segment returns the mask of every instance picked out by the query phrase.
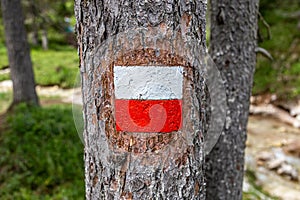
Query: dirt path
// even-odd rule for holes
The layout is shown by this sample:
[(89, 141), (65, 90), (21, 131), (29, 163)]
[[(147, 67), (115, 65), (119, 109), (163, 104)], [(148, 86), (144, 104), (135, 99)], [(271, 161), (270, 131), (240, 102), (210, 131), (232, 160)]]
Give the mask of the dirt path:
[[(40, 98), (42, 103), (48, 104), (52, 102), (54, 103), (57, 102), (57, 103), (62, 102), (67, 103), (71, 103), (73, 102), (77, 104), (81, 104), (81, 92), (80, 88), (68, 89), (64, 89), (60, 88), (57, 86), (50, 86), (46, 87), (42, 86), (38, 86), (37, 85), (36, 90)], [(12, 82), (11, 80), (8, 80), (0, 82), (0, 93), (12, 92)]]

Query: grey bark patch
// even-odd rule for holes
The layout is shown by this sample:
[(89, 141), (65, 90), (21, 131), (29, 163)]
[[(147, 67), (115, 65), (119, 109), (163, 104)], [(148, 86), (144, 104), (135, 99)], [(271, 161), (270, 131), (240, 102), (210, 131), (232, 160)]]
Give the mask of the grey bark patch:
[(233, 2), (229, 0), (211, 0), (211, 39), (210, 54), (220, 71), (221, 75), (225, 82), (228, 109), (224, 131), (215, 147), (206, 158), (207, 163), (206, 166), (207, 190), (206, 194), (207, 199), (222, 200), (232, 199), (233, 200), (242, 199), (242, 188), (244, 164), (244, 154), (246, 135), (246, 128), (248, 116), (249, 101), (250, 97), (256, 60), (255, 49), (256, 49), (258, 5), (258, 0), (248, 0), (241, 2)]

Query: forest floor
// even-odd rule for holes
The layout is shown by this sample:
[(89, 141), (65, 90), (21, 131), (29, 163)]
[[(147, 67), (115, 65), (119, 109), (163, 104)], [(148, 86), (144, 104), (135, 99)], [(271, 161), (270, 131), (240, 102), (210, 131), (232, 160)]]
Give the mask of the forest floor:
[[(253, 115), (249, 117), (248, 128), (248, 133), (246, 153), (246, 173), (254, 175), (256, 185), (261, 187), (262, 191), (264, 191), (275, 197), (286, 200), (300, 200), (300, 186), (299, 182), (300, 164), (300, 129), (287, 124), (271, 116), (265, 115)], [(247, 182), (244, 186), (244, 190), (247, 190)], [(247, 175), (245, 181), (249, 181), (249, 177)]]

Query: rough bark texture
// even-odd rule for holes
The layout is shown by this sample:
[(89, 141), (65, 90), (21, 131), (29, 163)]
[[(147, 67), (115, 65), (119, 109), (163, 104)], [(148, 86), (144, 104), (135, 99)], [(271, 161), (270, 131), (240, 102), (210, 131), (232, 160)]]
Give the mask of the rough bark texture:
[[(80, 63), (84, 109), (85, 170), (86, 192), (86, 199), (204, 199), (203, 144), (203, 127), (205, 112), (201, 100), (205, 99), (205, 80), (201, 79), (202, 72), (197, 71), (193, 66), (198, 60), (189, 56), (182, 58), (178, 49), (199, 54), (205, 52), (205, 20), (206, 2), (202, 0), (191, 1), (175, 0), (149, 1), (121, 0), (75, 0), (75, 6)], [(188, 88), (184, 93), (184, 99), (187, 107), (184, 111), (187, 116), (183, 129), (180, 133), (160, 134), (151, 133), (145, 137), (139, 135), (116, 131), (114, 115), (114, 100), (113, 65), (133, 66), (138, 65), (184, 66), (186, 75), (184, 83)], [(189, 48), (180, 42), (181, 34), (188, 40), (196, 42), (190, 44)], [(124, 35), (107, 43), (109, 38), (125, 31)], [(141, 27), (147, 28), (145, 32), (141, 31), (136, 32), (130, 31)], [(102, 43), (103, 48), (99, 48)], [(194, 95), (198, 91), (198, 96)]]
[(219, 0), (211, 0), (211, 39), (210, 54), (221, 73), (222, 76), (225, 81), (228, 108), (224, 130), (217, 144), (206, 158), (207, 166), (206, 170), (207, 186), (207, 199), (212, 200), (235, 200), (242, 199), (242, 189), (244, 165), (244, 153), (246, 137), (246, 127), (248, 118), (249, 100), (251, 94), (252, 82), (256, 61), (256, 56), (255, 52), (256, 44), (257, 30), (258, 0), (245, 0), (241, 1)]
[(29, 44), (28, 46), (26, 31), (25, 32), (24, 19), (22, 13), (22, 9), (20, 0), (1, 0), (1, 4), (5, 31), (6, 44), (8, 52), (9, 61), (11, 78), (13, 82), (13, 105), (23, 102), (38, 105), (38, 98), (35, 90), (35, 86), (34, 77), (30, 55)]

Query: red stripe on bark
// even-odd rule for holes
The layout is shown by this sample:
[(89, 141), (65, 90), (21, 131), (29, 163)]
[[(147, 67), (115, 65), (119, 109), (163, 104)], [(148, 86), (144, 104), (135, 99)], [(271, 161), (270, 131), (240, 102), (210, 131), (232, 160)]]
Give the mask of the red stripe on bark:
[(182, 100), (175, 99), (169, 100), (133, 100), (115, 99), (116, 123), (117, 131), (136, 132), (156, 132), (165, 133), (180, 130), (181, 126), (182, 116)]

